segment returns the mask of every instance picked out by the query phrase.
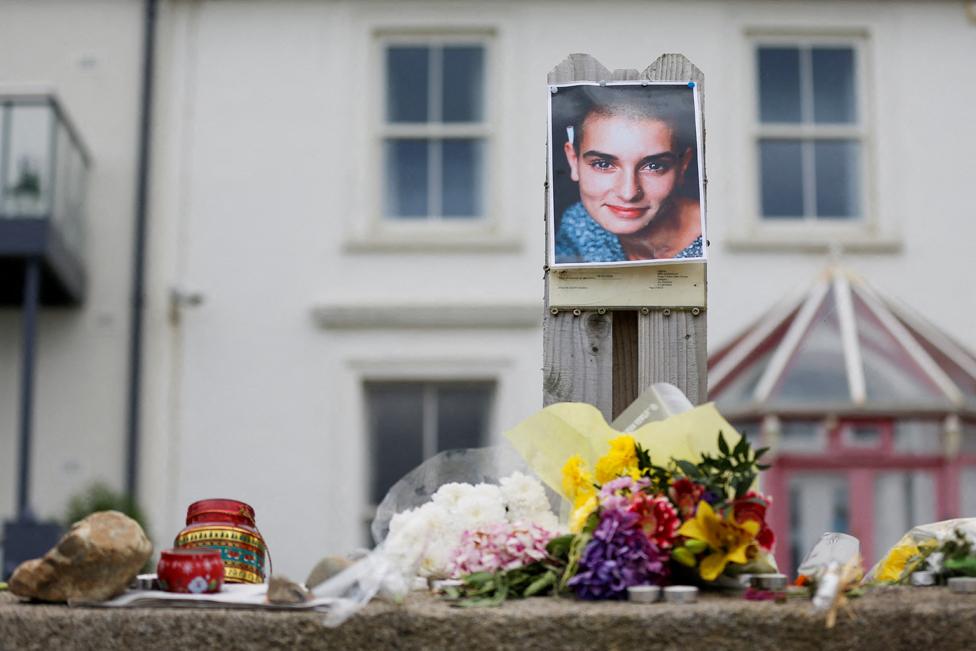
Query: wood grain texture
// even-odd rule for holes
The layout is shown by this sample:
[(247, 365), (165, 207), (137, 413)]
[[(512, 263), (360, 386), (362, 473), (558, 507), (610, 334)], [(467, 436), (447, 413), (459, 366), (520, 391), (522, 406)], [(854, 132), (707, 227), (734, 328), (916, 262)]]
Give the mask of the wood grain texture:
[(612, 311), (612, 354), (613, 358), (612, 381), (612, 416), (615, 420), (639, 395), (638, 380), (639, 347), (638, 342), (638, 312), (633, 310)]
[(602, 315), (595, 312), (584, 312), (578, 317), (571, 312), (561, 312), (557, 315), (546, 314), (544, 322), (544, 369), (543, 392), (545, 405), (567, 401), (584, 402), (595, 405), (609, 421), (613, 418), (612, 389), (613, 350), (612, 345), (612, 317), (609, 313)]
[[(661, 309), (646, 314), (631, 311), (583, 312), (577, 317), (570, 311), (561, 311), (556, 315), (549, 314), (548, 287), (546, 282), (544, 329), (544, 372), (543, 386), (544, 404), (565, 401), (580, 401), (595, 405), (609, 421), (621, 412), (650, 384), (661, 381), (671, 382), (683, 390), (692, 403), (698, 404), (706, 398), (706, 312), (694, 317), (690, 311), (674, 310), (666, 317)], [(578, 81), (613, 81), (646, 79), (656, 81), (694, 81), (698, 84), (702, 106), (704, 75), (686, 57), (676, 54), (664, 54), (640, 72), (631, 68), (611, 71), (590, 55), (577, 53), (570, 55), (548, 74), (548, 83), (557, 84)], [(549, 178), (547, 170), (545, 211), (548, 211)], [(543, 215), (548, 228), (548, 214)]]
[(674, 310), (666, 317), (663, 310), (653, 310), (648, 314), (639, 316), (637, 325), (638, 335), (637, 385), (639, 393), (655, 382), (668, 382), (680, 388), (693, 404), (700, 404), (707, 399), (706, 371), (707, 353), (705, 344), (707, 323), (704, 311), (697, 316), (686, 310)]

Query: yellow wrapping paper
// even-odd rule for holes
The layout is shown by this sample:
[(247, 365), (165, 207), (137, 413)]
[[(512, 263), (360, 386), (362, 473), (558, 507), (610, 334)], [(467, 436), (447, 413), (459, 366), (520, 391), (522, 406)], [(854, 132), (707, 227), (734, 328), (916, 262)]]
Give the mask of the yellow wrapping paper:
[[(592, 469), (597, 460), (609, 450), (609, 441), (623, 433), (612, 429), (598, 409), (586, 403), (556, 403), (545, 408), (526, 419), (504, 434), (528, 464), (545, 483), (565, 498), (562, 488), (562, 467), (572, 455), (579, 454)], [(720, 415), (711, 402), (662, 421), (648, 423), (630, 434), (650, 455), (652, 463), (664, 466), (671, 458), (687, 460), (694, 463), (701, 460), (702, 453), (718, 454), (718, 432), (722, 432), (730, 447), (734, 446), (742, 436)]]

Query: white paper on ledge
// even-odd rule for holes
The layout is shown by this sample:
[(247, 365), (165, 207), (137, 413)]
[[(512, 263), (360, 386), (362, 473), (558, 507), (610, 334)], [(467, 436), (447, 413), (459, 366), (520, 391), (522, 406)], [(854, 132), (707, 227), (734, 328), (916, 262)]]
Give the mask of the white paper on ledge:
[(71, 606), (92, 607), (149, 607), (154, 608), (167, 607), (268, 609), (273, 610), (327, 610), (338, 600), (330, 597), (318, 597), (307, 602), (296, 604), (270, 604), (266, 602), (267, 584), (232, 584), (224, 586), (221, 592), (208, 594), (195, 594), (173, 593), (157, 590), (129, 590), (116, 598), (103, 602), (73, 602)]

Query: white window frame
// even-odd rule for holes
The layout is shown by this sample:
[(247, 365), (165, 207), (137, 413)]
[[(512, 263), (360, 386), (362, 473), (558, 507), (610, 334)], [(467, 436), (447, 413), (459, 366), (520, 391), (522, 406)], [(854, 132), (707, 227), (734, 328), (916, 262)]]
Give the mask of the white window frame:
[[(793, 250), (817, 252), (851, 250), (855, 251), (896, 252), (901, 248), (900, 242), (879, 219), (876, 209), (874, 172), (876, 168), (871, 97), (871, 42), (866, 29), (820, 30), (772, 29), (746, 29), (744, 57), (748, 72), (745, 86), (751, 98), (747, 118), (749, 126), (742, 144), (747, 171), (743, 178), (748, 179), (738, 226), (730, 235), (728, 246), (734, 250)], [(840, 138), (855, 140), (860, 144), (859, 171), (859, 215), (849, 218), (832, 218), (816, 217), (812, 210), (816, 189), (812, 160), (804, 160), (804, 217), (777, 219), (763, 216), (761, 204), (762, 182), (758, 142), (769, 137), (805, 140)], [(845, 46), (854, 50), (854, 64), (857, 122), (853, 124), (820, 124), (812, 122), (813, 91), (810, 52), (816, 46)], [(803, 117), (812, 121), (797, 123), (763, 123), (760, 118), (759, 74), (757, 57), (759, 48), (766, 46), (796, 47), (800, 49), (801, 82), (807, 86), (801, 94)], [(804, 157), (812, 157), (813, 147), (804, 147)]]
[[(370, 143), (365, 178), (374, 179), (375, 183), (364, 196), (369, 197), (368, 215), (364, 225), (347, 242), (346, 249), (353, 252), (371, 252), (496, 250), (509, 251), (519, 248), (518, 238), (502, 232), (498, 215), (496, 168), (497, 115), (495, 98), (498, 93), (496, 35), (493, 29), (469, 27), (438, 29), (377, 29), (372, 32), (372, 47), (368, 71), (373, 83), (371, 109), (369, 119)], [(388, 137), (400, 137), (428, 139), (449, 137), (481, 139), (482, 143), (482, 212), (481, 216), (445, 218), (439, 215), (408, 218), (386, 217), (385, 212), (385, 143)], [(394, 124), (386, 121), (386, 48), (392, 45), (442, 46), (461, 44), (479, 45), (484, 51), (484, 91), (483, 120), (477, 123)], [(435, 169), (437, 163), (428, 163)]]

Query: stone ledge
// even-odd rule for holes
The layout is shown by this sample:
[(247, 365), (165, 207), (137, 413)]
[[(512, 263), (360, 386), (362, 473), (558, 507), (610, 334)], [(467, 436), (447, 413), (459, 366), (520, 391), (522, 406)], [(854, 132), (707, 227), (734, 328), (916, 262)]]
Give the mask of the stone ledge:
[(427, 595), (413, 594), (402, 607), (376, 601), (336, 630), (321, 626), (322, 614), (214, 609), (90, 609), (20, 603), (9, 593), (0, 593), (0, 649), (162, 649), (185, 648), (286, 649), (509, 649), (521, 651), (528, 649), (766, 649), (780, 651), (824, 649), (973, 649), (976, 635), (976, 595), (953, 595), (943, 588), (918, 589), (894, 588), (873, 592), (853, 602), (854, 620), (842, 612), (834, 630), (825, 630), (823, 617), (811, 613), (809, 602), (795, 601), (780, 605), (707, 595), (698, 605), (682, 607), (663, 604), (591, 603), (543, 598), (509, 602), (496, 609), (456, 609)]

